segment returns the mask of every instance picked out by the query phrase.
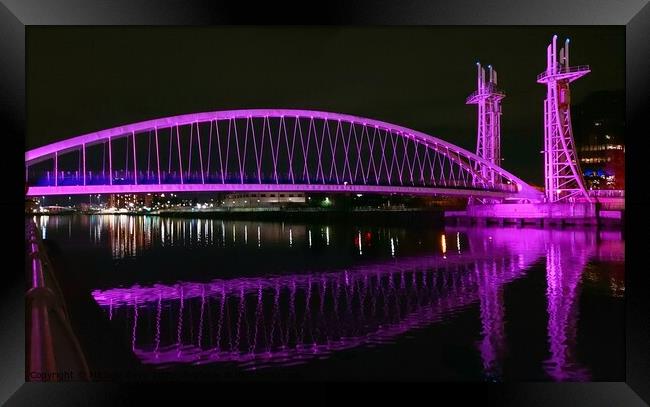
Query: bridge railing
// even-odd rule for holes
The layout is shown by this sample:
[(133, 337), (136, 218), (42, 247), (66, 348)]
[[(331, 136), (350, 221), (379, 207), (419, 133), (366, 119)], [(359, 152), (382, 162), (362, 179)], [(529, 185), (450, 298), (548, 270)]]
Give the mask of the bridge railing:
[[(26, 361), (28, 381), (88, 380), (91, 376), (83, 352), (70, 324), (68, 314), (60, 287), (52, 271), (52, 267), (41, 240), (39, 231), (34, 221), (27, 220), (26, 231), (28, 263), (27, 268), (31, 274), (29, 280), (31, 285), (26, 294), (27, 315), (28, 319), (27, 328), (27, 346), (29, 354)], [(80, 376), (65, 376), (62, 372), (74, 372)]]
[[(262, 184), (267, 185), (278, 184), (349, 185), (362, 184), (364, 180), (360, 179), (355, 182), (337, 182), (333, 179), (317, 180), (306, 178), (302, 176), (285, 173), (246, 174), (242, 177), (240, 173), (232, 172), (227, 173), (191, 171), (181, 173), (177, 171), (161, 171), (160, 175), (154, 171), (138, 171), (137, 175), (132, 171), (125, 171), (119, 170), (112, 173), (87, 171), (85, 177), (77, 171), (58, 171), (56, 182), (53, 175), (49, 172), (32, 180), (31, 185), (38, 186), (125, 185), (136, 184), (145, 185), (168, 184)], [(477, 188), (501, 192), (517, 192), (517, 186), (501, 182), (487, 186), (475, 180), (439, 180), (435, 186), (440, 188), (473, 189)], [(401, 183), (384, 180), (377, 182), (369, 180), (368, 185), (392, 186), (434, 187), (430, 182), (419, 180)]]
[(625, 190), (606, 190), (602, 189), (604, 190), (589, 190), (588, 192), (589, 196), (594, 197), (598, 197), (619, 198), (624, 198), (625, 196)]
[(547, 77), (554, 75), (558, 75), (582, 71), (586, 71), (590, 70), (590, 65), (579, 65), (575, 66), (563, 67), (559, 67), (555, 73), (550, 73), (545, 71), (537, 75), (537, 81)]
[(505, 97), (505, 92), (498, 88), (492, 83), (486, 83), (483, 89), (477, 90), (473, 92), (466, 98), (466, 102), (468, 103), (475, 99), (477, 96), (484, 95), (492, 94), (493, 95)]

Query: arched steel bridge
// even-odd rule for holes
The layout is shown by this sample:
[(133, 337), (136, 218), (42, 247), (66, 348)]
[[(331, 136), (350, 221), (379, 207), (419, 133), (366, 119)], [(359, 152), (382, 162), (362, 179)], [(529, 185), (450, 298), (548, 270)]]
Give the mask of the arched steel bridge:
[(539, 200), (542, 194), (511, 173), (471, 152), (440, 139), (415, 130), (377, 120), (337, 113), (306, 110), (276, 109), (254, 109), (207, 112), (168, 117), (135, 123), (78, 136), (27, 151), (25, 155), (25, 172), (28, 196), (114, 193), (268, 191), (428, 194), (486, 198)]

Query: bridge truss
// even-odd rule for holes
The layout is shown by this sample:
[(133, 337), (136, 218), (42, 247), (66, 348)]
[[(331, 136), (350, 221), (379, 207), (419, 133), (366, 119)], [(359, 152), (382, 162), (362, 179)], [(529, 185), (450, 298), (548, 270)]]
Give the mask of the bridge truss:
[(336, 113), (304, 110), (274, 109), (254, 109), (198, 113), (151, 120), (104, 130), (68, 139), (28, 151), (25, 156), (25, 174), (29, 195), (40, 195), (206, 191), (278, 191), (431, 194), (473, 197), (539, 199), (540, 193), (512, 174), (479, 156), (445, 141), (411, 129), (376, 120)]

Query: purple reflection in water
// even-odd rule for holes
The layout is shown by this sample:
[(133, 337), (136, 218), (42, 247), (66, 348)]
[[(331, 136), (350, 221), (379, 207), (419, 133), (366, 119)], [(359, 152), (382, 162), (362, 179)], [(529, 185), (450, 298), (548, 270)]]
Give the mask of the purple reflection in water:
[(544, 369), (550, 377), (557, 381), (585, 381), (590, 379), (589, 371), (576, 361), (574, 348), (576, 344), (578, 313), (578, 293), (582, 274), (595, 245), (590, 245), (583, 241), (579, 241), (575, 236), (568, 236), (556, 233), (547, 245), (546, 265), (548, 326), (548, 335), (550, 347), (550, 358), (544, 362)]
[[(480, 306), (481, 338), (477, 345), (487, 379), (499, 380), (507, 343), (504, 326), (507, 314), (503, 300), (503, 286), (524, 275), (535, 262), (546, 262), (549, 358), (544, 362), (545, 372), (554, 380), (589, 380), (589, 372), (575, 360), (578, 293), (581, 275), (588, 259), (600, 256), (622, 258), (623, 245), (610, 245), (605, 253), (597, 252), (594, 232), (499, 228), (490, 229), (446, 228), (447, 237), (464, 235), (467, 240), (467, 249), (447, 252), (443, 255), (400, 258), (339, 270), (288, 275), (216, 280), (207, 283), (183, 282), (171, 285), (137, 286), (94, 291), (93, 296), (115, 322), (129, 327), (134, 352), (143, 363), (164, 367), (180, 364), (220, 363), (246, 369), (256, 369), (274, 365), (287, 366), (325, 357), (339, 350), (392, 343), (405, 333), (442, 321), (474, 304)], [(460, 247), (460, 242), (451, 240), (449, 244)]]
[[(342, 271), (262, 278), (247, 278), (227, 280), (215, 280), (209, 283), (181, 283), (171, 286), (136, 287), (93, 292), (95, 298), (102, 307), (112, 306), (113, 319), (126, 322), (132, 327), (135, 354), (145, 363), (162, 364), (185, 363), (234, 362), (243, 367), (262, 367), (274, 363), (285, 365), (327, 355), (334, 351), (372, 344), (389, 343), (405, 332), (439, 321), (446, 315), (478, 301), (479, 289), (475, 257), (449, 255), (446, 260), (436, 256), (401, 259), (383, 264), (373, 264)], [(502, 285), (520, 276), (524, 270), (520, 267), (519, 256), (507, 255), (499, 262), (495, 284)], [(529, 256), (523, 266), (528, 265), (539, 256)], [(140, 329), (136, 326), (151, 326), (152, 330)]]

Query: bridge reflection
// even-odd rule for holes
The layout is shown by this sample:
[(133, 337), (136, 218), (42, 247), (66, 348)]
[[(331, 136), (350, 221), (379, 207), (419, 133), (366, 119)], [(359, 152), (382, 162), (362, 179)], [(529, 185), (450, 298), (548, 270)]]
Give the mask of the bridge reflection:
[[(548, 356), (542, 366), (552, 380), (589, 380), (589, 371), (576, 360), (575, 350), (581, 278), (589, 260), (619, 261), (623, 259), (623, 244), (619, 236), (600, 235), (590, 230), (548, 230), (505, 228), (476, 229), (455, 227), (446, 229), (441, 237), (441, 253), (414, 257), (397, 257), (381, 262), (369, 263), (345, 269), (321, 272), (214, 280), (206, 283), (184, 282), (169, 285), (137, 286), (94, 291), (92, 295), (113, 322), (126, 326), (133, 351), (143, 363), (165, 368), (175, 365), (218, 363), (247, 370), (273, 366), (288, 366), (326, 357), (337, 351), (359, 347), (394, 343), (405, 333), (446, 320), (472, 306), (479, 306), (481, 325), (480, 339), (477, 346), (487, 380), (500, 380), (507, 347), (506, 312), (503, 297), (505, 285), (525, 275), (534, 265), (546, 267)], [(242, 224), (222, 225), (220, 221), (205, 221), (194, 230), (208, 243), (217, 245), (230, 239), (247, 239), (257, 245), (264, 233), (260, 228), (238, 232)], [(294, 227), (289, 235), (295, 239), (297, 234), (311, 242), (311, 229), (300, 230)], [(156, 235), (140, 241), (165, 241), (162, 222)], [(395, 257), (395, 240), (390, 238), (390, 251)], [(149, 221), (139, 221), (143, 231)], [(616, 287), (623, 287), (621, 275)], [(598, 249), (606, 239), (605, 250)]]

